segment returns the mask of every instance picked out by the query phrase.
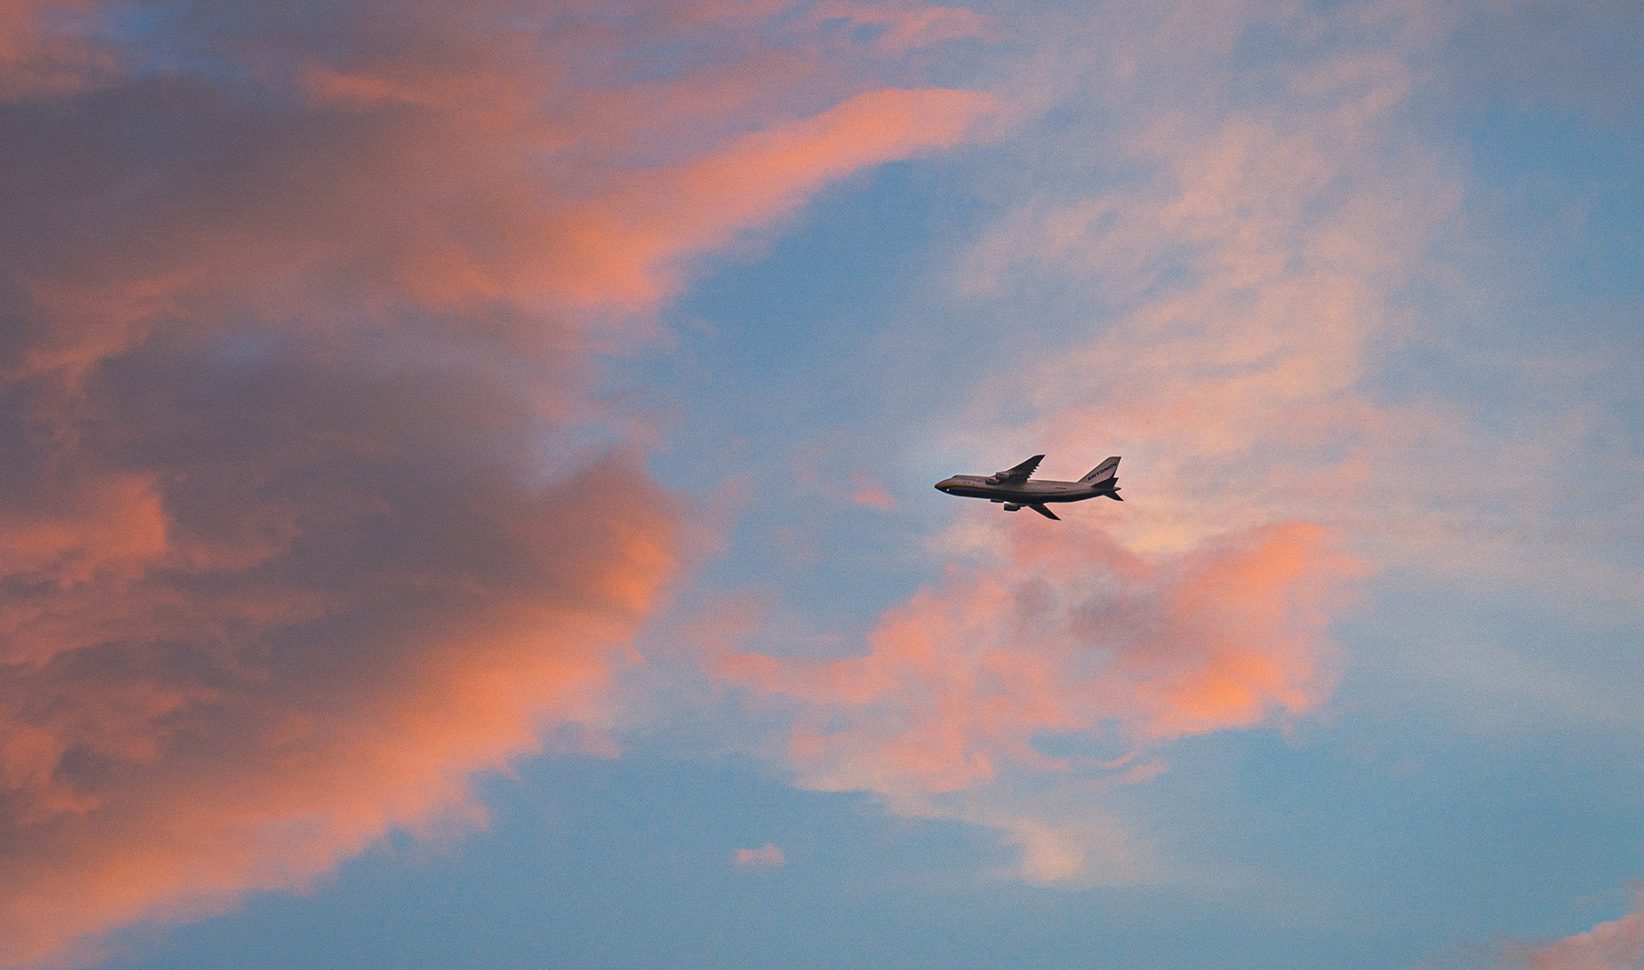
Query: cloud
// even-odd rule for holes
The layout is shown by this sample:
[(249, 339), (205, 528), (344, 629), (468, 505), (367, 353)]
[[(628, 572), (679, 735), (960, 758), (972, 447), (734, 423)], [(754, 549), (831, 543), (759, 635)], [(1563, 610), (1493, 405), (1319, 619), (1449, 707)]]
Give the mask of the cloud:
[[(1019, 532), (996, 561), (949, 568), (944, 580), (885, 613), (868, 638), (866, 653), (829, 660), (733, 652), (719, 661), (718, 675), (792, 712), (786, 755), (802, 785), (823, 790), (868, 790), (911, 814), (938, 814), (939, 796), (1018, 784), (1025, 773), (1067, 774), (1127, 783), (1146, 780), (1160, 767), (1134, 755), (1180, 737), (1251, 726), (1308, 712), (1327, 697), (1335, 681), (1334, 650), (1324, 627), (1358, 568), (1314, 525), (1284, 523), (1218, 538), (1180, 557), (1144, 557), (1129, 552), (1101, 533), (1083, 530), (1048, 540)], [(1039, 881), (1105, 876), (1086, 871), (1078, 818), (1057, 823), (968, 800), (954, 810), (1009, 830), (1024, 848), (1024, 872)], [(1084, 753), (1117, 747), (1129, 757)], [(1050, 753), (1071, 745), (1082, 753)]]
[[(1128, 503), (1045, 530), (979, 509), (961, 510), (932, 546), (951, 562), (947, 578), (887, 612), (864, 657), (819, 661), (770, 658), (730, 663), (727, 673), (759, 689), (810, 703), (782, 757), (805, 784), (879, 792), (895, 811), (990, 823), (1022, 850), (1021, 876), (1079, 881), (1149, 871), (1145, 828), (1136, 852), (1098, 855), (1139, 836), (1100, 792), (1077, 808), (1043, 793), (1074, 772), (1032, 736), (1100, 724), (1162, 766), (1173, 736), (1278, 723), (1326, 703), (1338, 662), (1326, 631), (1350, 601), (1340, 591), (1371, 571), (1396, 570), (1451, 589), (1482, 581), (1586, 618), (1596, 600), (1635, 617), (1641, 583), (1626, 509), (1636, 506), (1637, 435), (1618, 425), (1620, 394), (1499, 365), (1514, 336), (1477, 318), (1513, 312), (1463, 279), (1481, 231), (1458, 157), (1431, 143), (1423, 118), (1442, 83), (1433, 65), (1457, 14), (1427, 5), (1375, 2), (1342, 6), (1113, 5), (1048, 48), (1044, 98), (1054, 111), (995, 191), (1017, 200), (950, 278), (976, 320), (1031, 320), (1026, 351), (1003, 346), (970, 376), (960, 407), (917, 435), (944, 438), (938, 453), (992, 468), (999, 441), (1026, 442), (1083, 470), (1106, 453), (1125, 454)], [(1175, 633), (1142, 657), (1178, 657), (1173, 677), (1093, 678), (1071, 660), (1057, 617), (1110, 596), (1133, 610), (1134, 629)], [(1196, 589), (1173, 564), (1249, 556), (1249, 581), (1196, 611), (1207, 619), (1248, 604), (1272, 621), (1260, 651), (1220, 653), (1215, 624), (1175, 627), (1174, 588)], [(1301, 565), (1262, 576), (1273, 529), (1327, 537), (1331, 556), (1317, 566), (1297, 546), (1272, 560)], [(1086, 554), (1046, 560), (991, 553), (1023, 532)], [(1133, 652), (1092, 635), (1086, 652), (1118, 662)], [(1573, 690), (1556, 701), (1590, 716), (1593, 698)], [(1499, 680), (1500, 665), (1464, 675), (1473, 688)], [(1092, 519), (1117, 554), (1098, 553), (1086, 531)], [(917, 617), (904, 639), (886, 636), (898, 616)], [(1152, 566), (1138, 575), (1115, 568), (1127, 555)], [(1627, 940), (1625, 922), (1602, 938)], [(1090, 818), (1094, 835), (1069, 824)]]
[(875, 32), (874, 47), (884, 51), (904, 51), (945, 42), (992, 38), (1000, 32), (996, 19), (964, 7), (917, 4), (884, 4), (851, 2), (847, 0), (825, 0), (812, 8), (811, 17), (822, 23), (839, 22), (858, 29), (865, 28)]
[[(1062, 85), (1101, 93), (1060, 139), (1015, 208), (972, 250), (961, 281), (975, 299), (1041, 320), (1054, 348), (990, 378), (953, 450), (979, 451), (989, 439), (1033, 440), (1054, 455), (1090, 448), (1094, 414), (1108, 442), (1148, 484), (1149, 501), (1118, 518), (1119, 538), (1137, 548), (1182, 549), (1228, 526), (1294, 518), (1328, 525), (1377, 566), (1545, 590), (1548, 561), (1556, 561), (1579, 608), (1636, 608), (1640, 576), (1624, 538), (1604, 542), (1617, 509), (1639, 504), (1625, 467), (1638, 461), (1635, 437), (1618, 423), (1632, 392), (1600, 386), (1613, 371), (1590, 365), (1586, 396), (1573, 396), (1500, 320), (1524, 311), (1484, 292), (1503, 284), (1478, 278), (1477, 239), (1488, 235), (1457, 154), (1435, 144), (1418, 116), (1443, 89), (1436, 65), (1459, 30), (1456, 13), (1400, 3), (1367, 3), (1332, 11), (1222, 4), (1216, 37), (1263, 36), (1271, 45), (1265, 55), (1222, 49), (1169, 7), (1127, 23), (1128, 49), (1092, 42), (1084, 71), (1068, 70)], [(1537, 4), (1509, 4), (1462, 31), (1523, 19)]]
[[(881, 162), (960, 144), (995, 104), (983, 93), (855, 82), (724, 104), (705, 99), (691, 60), (669, 66), (673, 81), (612, 76), (616, 55), (700, 43), (709, 75), (759, 69), (775, 7), (479, 3), (454, 20), (436, 4), (316, 4), (297, 19), (266, 5), (154, 6), (152, 32), (105, 30), (105, 7), (5, 7), (35, 32), (8, 35), (2, 63), (33, 80), (0, 88), (0, 315), (0, 794), (0, 966), (92, 959), (120, 926), (221, 912), (251, 890), (302, 888), (394, 827), (417, 830), (480, 818), (467, 782), (567, 730), (607, 749), (609, 683), (636, 660), (629, 645), (703, 543), (677, 497), (650, 480), (624, 417), (598, 397), (595, 354), (632, 347), (693, 258), (790, 213), (825, 185)], [(702, 118), (694, 138), (676, 138), (655, 115), (610, 113), (637, 89)], [(37, 71), (62, 36), (105, 52), (68, 75)]]
[(6, 0), (0, 4), (0, 98), (47, 93), (62, 93), (82, 88), (99, 76), (114, 70), (113, 52), (86, 31), (96, 19), (87, 15), (95, 6), (86, 0)]
[(780, 867), (786, 863), (785, 854), (781, 847), (771, 843), (767, 843), (759, 848), (738, 848), (734, 855), (734, 865), (738, 867)]
[(959, 144), (999, 103), (980, 92), (938, 89), (912, 90), (884, 89), (863, 93), (818, 116), (746, 135), (719, 151), (679, 168), (621, 180), (584, 207), (574, 207), (562, 221), (544, 229), (547, 238), (572, 240), (571, 247), (587, 247), (566, 262), (549, 289), (579, 301), (605, 302), (618, 293), (631, 303), (649, 304), (677, 286), (676, 254), (725, 244), (740, 229), (764, 222), (794, 207), (817, 186), (876, 163)]
[(942, 414), (943, 455), (984, 456), (1001, 441), (1021, 441), (1086, 468), (1107, 453), (1126, 455), (1127, 504), (1078, 512), (1050, 529), (968, 507), (930, 544), (945, 573), (885, 613), (857, 652), (823, 658), (738, 649), (719, 662), (718, 673), (794, 717), (778, 757), (809, 787), (874, 791), (896, 812), (993, 824), (1023, 851), (1021, 875), (1040, 881), (1137, 881), (1151, 869), (1145, 830), (1125, 823), (1101, 794), (1073, 806), (1059, 791), (1144, 782), (1162, 770), (1175, 739), (1273, 725), (1316, 711), (1331, 696), (1340, 662), (1328, 631), (1372, 569), (1431, 558), (1432, 538), (1408, 539), (1409, 513), (1432, 499), (1404, 485), (1432, 462), (1406, 439), (1414, 421), (1448, 443), (1478, 432), (1477, 424), (1378, 387), (1387, 353), (1412, 339), (1412, 292), (1446, 270), (1435, 256), (1462, 197), (1459, 176), (1409, 126), (1408, 103), (1444, 25), (1407, 3), (1273, 9), (1232, 2), (1218, 5), (1116, 5), (1078, 25), (1052, 17), (1023, 29), (1072, 30), (1070, 38), (1044, 39), (1048, 117), (998, 180), (997, 193), (1016, 200), (952, 276), (977, 318), (1034, 320), (1027, 351), (1005, 345), (971, 376), (958, 409)]
[(1587, 931), (1557, 940), (1532, 945), (1525, 948), (1524, 955), (1529, 970), (1636, 970), (1644, 965), (1644, 911), (1635, 911), (1615, 920), (1599, 924)]
[(1484, 945), (1465, 947), (1430, 955), (1416, 964), (1417, 970), (1439, 970), (1444, 967), (1459, 970), (1637, 970), (1644, 965), (1644, 905), (1644, 898), (1636, 899), (1632, 912), (1567, 937), (1528, 943), (1503, 937)]
[(889, 510), (896, 507), (896, 499), (884, 485), (865, 472), (857, 471), (852, 474), (851, 479), (852, 492), (851, 499), (856, 505), (882, 510)]

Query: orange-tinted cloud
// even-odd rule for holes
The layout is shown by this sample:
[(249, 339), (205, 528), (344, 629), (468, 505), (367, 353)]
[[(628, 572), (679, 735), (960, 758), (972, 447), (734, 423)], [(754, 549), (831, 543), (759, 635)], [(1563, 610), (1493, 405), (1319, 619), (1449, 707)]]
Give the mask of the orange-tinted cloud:
[(796, 714), (787, 753), (804, 784), (825, 789), (863, 789), (902, 799), (982, 787), (1012, 770), (1123, 772), (1129, 763), (1047, 754), (1038, 743), (1049, 737), (1083, 737), (1092, 742), (1145, 747), (1179, 736), (1243, 727), (1308, 711), (1327, 696), (1334, 682), (1333, 648), (1324, 632), (1332, 607), (1357, 569), (1318, 527), (1282, 524), (1217, 539), (1181, 557), (1145, 558), (1128, 552), (1100, 533), (1081, 532), (1051, 540), (1020, 540), (997, 562), (951, 569), (944, 580), (883, 615), (863, 655), (821, 661), (737, 652), (719, 662), (720, 675), (770, 699), (788, 698)]
[(951, 146), (973, 134), (979, 122), (998, 107), (995, 99), (979, 92), (939, 89), (915, 90), (884, 89), (863, 93), (815, 117), (743, 136), (722, 149), (680, 168), (630, 176), (544, 227), (543, 245), (558, 244), (567, 257), (550, 268), (553, 275), (536, 279), (547, 293), (564, 294), (577, 302), (606, 302), (615, 297), (644, 306), (677, 286), (676, 254), (724, 244), (739, 230), (758, 225), (794, 207), (818, 186), (875, 163)]
[[(1074, 322), (1058, 352), (995, 368), (983, 380), (950, 450), (980, 453), (988, 441), (1027, 440), (1069, 462), (1121, 452), (1145, 500), (1094, 510), (1048, 529), (971, 509), (934, 546), (954, 559), (943, 580), (884, 613), (861, 655), (816, 660), (736, 652), (720, 662), (719, 674), (794, 714), (783, 756), (807, 786), (877, 792), (897, 812), (991, 825), (1022, 851), (1018, 874), (1034, 882), (1145, 881), (1163, 868), (1139, 832), (1092, 801), (1056, 791), (1145, 781), (1162, 771), (1171, 739), (1279, 722), (1313, 710), (1332, 693), (1338, 664), (1327, 630), (1363, 564), (1341, 548), (1359, 537), (1337, 518), (1370, 483), (1339, 466), (1339, 450), (1366, 437), (1378, 415), (1353, 394), (1374, 344), (1390, 325), (1389, 291), (1403, 281), (1454, 194), (1419, 158), (1390, 174), (1374, 158), (1399, 151), (1387, 125), (1412, 73), (1399, 55), (1330, 57), (1303, 67), (1274, 104), (1201, 104), (1207, 74), (1230, 70), (1225, 40), (1264, 15), (1247, 5), (1221, 5), (1206, 19), (1166, 7), (1127, 19), (1124, 42), (1091, 38), (1098, 71), (1071, 71), (1065, 111), (1098, 99), (1112, 111), (1093, 127), (1101, 141), (1058, 145), (1055, 179), (1025, 185), (1021, 210), (983, 243), (965, 268), (965, 288), (1032, 318), (1042, 283), (1084, 294), (1108, 315)], [(1015, 427), (999, 428), (999, 414), (1027, 414)], [(1123, 158), (1122, 175), (1093, 160)]]
[(1128, 8), (1072, 43), (1088, 59), (1044, 79), (1042, 98), (1080, 120), (1035, 148), (1017, 208), (977, 247), (956, 282), (991, 313), (1037, 321), (1050, 335), (1032, 352), (981, 373), (944, 451), (982, 456), (1000, 440), (1026, 441), (1066, 463), (1047, 477), (1070, 478), (1107, 454), (1124, 454), (1129, 503), (1074, 512), (1060, 525), (963, 509), (935, 547), (959, 559), (945, 580), (885, 614), (867, 657), (823, 662), (733, 659), (729, 676), (807, 702), (787, 755), (808, 784), (879, 791), (896, 810), (991, 824), (1022, 850), (1020, 875), (1037, 882), (1144, 881), (1169, 867), (1099, 796), (1076, 799), (1065, 791), (1143, 781), (1163, 770), (1171, 738), (1285, 722), (1329, 698), (1338, 668), (1328, 630), (1363, 565), (1355, 514), (1379, 481), (1343, 452), (1378, 458), (1368, 446), (1385, 415), (1358, 390), (1398, 320), (1393, 294), (1423, 268), (1423, 252), (1456, 196), (1451, 182), (1401, 134), (1396, 112), (1415, 74), (1401, 14), (1348, 27), (1327, 47), (1298, 42), (1296, 55), (1247, 73), (1232, 40), (1252, 28), (1286, 38), (1309, 36), (1315, 11), (1223, 3), (1202, 9), (1166, 4)]
[(1618, 919), (1600, 924), (1587, 931), (1566, 938), (1527, 947), (1524, 953), (1529, 970), (1632, 970), (1644, 964), (1644, 911), (1636, 911)]
[(1632, 911), (1614, 920), (1600, 923), (1588, 930), (1560, 938), (1527, 943), (1505, 937), (1498, 937), (1485, 944), (1460, 947), (1430, 955), (1416, 964), (1418, 968), (1454, 967), (1481, 970), (1635, 970), (1644, 964), (1644, 895), (1634, 899)]
[[(1558, 504), (1584, 487), (1552, 488), (1511, 466), (1555, 469), (1638, 459), (1627, 432), (1612, 430), (1596, 452), (1579, 414), (1564, 413), (1565, 428), (1521, 405), (1505, 430), (1499, 403), (1485, 421), (1458, 408), (1398, 401), (1409, 347), (1450, 330), (1470, 366), (1484, 353), (1462, 320), (1477, 307), (1445, 307), (1455, 318), (1423, 316), (1423, 289), (1455, 284), (1441, 246), (1462, 221), (1460, 182), (1444, 156), (1419, 143), (1404, 101), (1427, 80), (1433, 17), (1456, 16), (1433, 5), (1372, 4), (1341, 11), (1231, 3), (1132, 5), (1066, 43), (1090, 60), (1045, 83), (1068, 122), (1023, 153), (1018, 208), (978, 247), (958, 283), (984, 304), (976, 318), (1025, 320), (1049, 333), (1018, 357), (979, 368), (942, 451), (991, 468), (999, 441), (1031, 442), (1074, 476), (1107, 453), (1125, 454), (1126, 506), (1076, 510), (1063, 525), (960, 509), (938, 548), (977, 561), (888, 614), (867, 657), (821, 662), (737, 658), (727, 673), (764, 691), (788, 692), (812, 705), (787, 755), (810, 784), (883, 792), (896, 810), (994, 824), (1023, 850), (1022, 875), (1053, 882), (1098, 865), (1134, 870), (1136, 859), (1090, 857), (1113, 834), (1079, 835), (1072, 823), (1103, 814), (1103, 800), (1045, 805), (1043, 775), (1064, 767), (1034, 746), (1026, 728), (1049, 734), (1100, 722), (1144, 747), (1174, 735), (1248, 726), (1313, 708), (1328, 695), (1334, 667), (1325, 630), (1341, 599), (1322, 578), (1349, 579), (1358, 567), (1254, 540), (1276, 522), (1310, 522), (1372, 565), (1541, 580), (1551, 553), (1584, 597), (1607, 586), (1637, 604), (1639, 568), (1596, 561), (1591, 534), (1572, 539)], [(1181, 665), (1150, 671), (1167, 653), (1140, 645), (1090, 651), (1106, 675), (1082, 681), (1061, 638), (1027, 622), (1112, 595), (1121, 645), (1128, 629), (1170, 631)], [(1114, 547), (1144, 563), (1186, 562), (1216, 548), (1244, 564), (1213, 580), (1164, 570), (1114, 575), (1111, 555), (1043, 567), (1017, 553), (995, 561), (986, 550), (1021, 531), (1079, 550), (1091, 519), (1111, 530)], [(1230, 48), (1251, 35), (1274, 39), (1285, 52), (1272, 60)], [(1625, 944), (1632, 925), (1623, 921), (1582, 946)], [(1236, 649), (1239, 629), (1262, 630), (1260, 650)], [(912, 617), (902, 636), (886, 636), (891, 617)], [(1615, 496), (1588, 523), (1615, 520)], [(1102, 698), (1078, 708), (1068, 696)]]
[(83, 88), (115, 70), (116, 59), (107, 46), (86, 35), (86, 28), (96, 19), (89, 14), (96, 6), (91, 0), (0, 0), (0, 98), (69, 92)]
[[(1594, 543), (1571, 519), (1606, 519), (1623, 499), (1583, 502), (1595, 479), (1626, 481), (1639, 456), (1609, 407), (1570, 403), (1562, 384), (1518, 359), (1482, 364), (1468, 294), (1445, 306), (1434, 292), (1464, 293), (1457, 238), (1472, 234), (1457, 161), (1417, 137), (1409, 103), (1458, 12), (1430, 5), (1372, 4), (1376, 16), (1334, 18), (1316, 10), (1227, 3), (1216, 10), (1236, 25), (1172, 16), (1170, 4), (1127, 24), (1136, 42), (1123, 52), (1092, 42), (1092, 58), (1113, 75), (1100, 92), (1114, 114), (1060, 154), (1072, 161), (1056, 176), (1037, 175), (1019, 207), (975, 250), (964, 277), (976, 293), (1031, 316), (1037, 291), (1075, 292), (1082, 319), (1066, 320), (1067, 339), (1053, 359), (1030, 359), (1004, 376), (966, 421), (969, 451), (994, 438), (1029, 439), (1053, 455), (1085, 450), (1097, 433), (1147, 482), (1149, 501), (1114, 518), (1119, 537), (1133, 548), (1180, 551), (1217, 531), (1288, 518), (1324, 523), (1377, 565), (1540, 588), (1549, 562), (1577, 580), (1581, 608), (1636, 609), (1643, 576), (1625, 543)], [(1219, 44), (1249, 28), (1276, 36), (1311, 37), (1328, 22), (1341, 31), (1328, 46), (1306, 43), (1258, 70), (1275, 86), (1267, 96), (1214, 98), (1204, 92), (1236, 89), (1250, 74), (1233, 55), (1180, 46), (1177, 30), (1212, 33)], [(1500, 369), (1493, 386), (1514, 386), (1517, 412), (1506, 422), (1487, 393), (1418, 386), (1423, 356)], [(998, 401), (1030, 415), (1019, 427), (997, 428)], [(1521, 474), (1527, 465), (1546, 469), (1552, 480)], [(1593, 389), (1612, 404), (1626, 392)], [(1589, 366), (1590, 380), (1615, 379)]]
[[(630, 82), (662, 97), (668, 83), (612, 76), (610, 65), (661, 40), (708, 44), (719, 80), (761, 46), (776, 5), (473, 4), (455, 19), (438, 3), (309, 4), (300, 19), (264, 5), (213, 5), (167, 23), (164, 52), (133, 35), (93, 82), (0, 87), (0, 387), (0, 872), (0, 966), (86, 956), (117, 927), (222, 910), (253, 889), (299, 888), (389, 830), (475, 816), (466, 779), (537, 748), (552, 729), (581, 724), (595, 743), (609, 719), (604, 689), (631, 658), (629, 644), (696, 548), (676, 498), (655, 485), (594, 394), (590, 352), (632, 342), (624, 316), (652, 308), (680, 284), (684, 261), (790, 212), (826, 184), (880, 162), (958, 144), (993, 105), (984, 94), (856, 83), (815, 106), (815, 91), (771, 91), (738, 114), (704, 98), (690, 62), (678, 64), (679, 107), (700, 106), (706, 134), (674, 144), (608, 108)], [(0, 57), (7, 69), (54, 54), (41, 33), (8, 35)], [(12, 3), (0, 21), (64, 28), (83, 22)]]

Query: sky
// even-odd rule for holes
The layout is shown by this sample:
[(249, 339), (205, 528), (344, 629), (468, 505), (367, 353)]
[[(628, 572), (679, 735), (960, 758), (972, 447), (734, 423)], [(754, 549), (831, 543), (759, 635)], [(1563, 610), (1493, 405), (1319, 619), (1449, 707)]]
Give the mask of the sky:
[[(0, 0), (0, 968), (1123, 968), (1641, 970), (1644, 957), (1644, 7), (1621, 0), (1230, 0), (925, 4), (907, 0), (242, 1)], [(1127, 501), (1067, 506), (1060, 523), (934, 492), (942, 477), (1001, 469), (1043, 452), (1042, 476), (1070, 480), (1117, 454)]]

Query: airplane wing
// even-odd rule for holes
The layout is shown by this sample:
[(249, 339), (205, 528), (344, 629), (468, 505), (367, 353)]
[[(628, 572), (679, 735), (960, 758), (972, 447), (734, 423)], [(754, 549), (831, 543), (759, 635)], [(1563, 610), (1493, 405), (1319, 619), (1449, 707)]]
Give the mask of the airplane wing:
[(988, 484), (997, 485), (1014, 485), (1026, 483), (1043, 459), (1045, 455), (1036, 455), (1010, 469), (995, 473), (986, 480)]
[(1048, 509), (1045, 505), (1034, 503), (1028, 506), (1038, 513), (1050, 519), (1060, 521), (1060, 518)]

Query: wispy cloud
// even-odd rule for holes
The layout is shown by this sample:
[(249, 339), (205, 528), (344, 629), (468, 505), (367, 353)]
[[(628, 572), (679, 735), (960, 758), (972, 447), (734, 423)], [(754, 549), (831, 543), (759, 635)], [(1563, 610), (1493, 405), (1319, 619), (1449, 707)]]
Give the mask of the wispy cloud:
[[(1024, 849), (1024, 872), (1100, 879), (1073, 849), (1112, 844), (1118, 831), (1098, 801), (1088, 808), (1097, 836), (1077, 836), (1077, 815), (1048, 807), (1038, 777), (1069, 774), (1069, 761), (1043, 754), (1041, 738), (1070, 732), (1161, 752), (1172, 737), (1280, 723), (1327, 701), (1340, 663), (1327, 631), (1351, 600), (1343, 591), (1378, 569), (1534, 586), (1550, 556), (1589, 597), (1636, 603), (1638, 573), (1619, 542), (1607, 547), (1568, 527), (1571, 516), (1599, 522), (1613, 504), (1555, 507), (1562, 492), (1523, 470), (1603, 466), (1604, 481), (1625, 481), (1613, 456), (1582, 444), (1604, 417), (1563, 400), (1550, 409), (1412, 391), (1387, 374), (1412, 349), (1444, 342), (1445, 322), (1418, 294), (1455, 283), (1454, 226), (1466, 224), (1464, 170), (1411, 125), (1413, 106), (1454, 17), (1401, 2), (1277, 8), (1231, 2), (1210, 7), (1118, 5), (1069, 42), (1049, 40), (1039, 96), (1056, 107), (1054, 130), (1037, 132), (1029, 176), (1000, 178), (1020, 194), (954, 274), (955, 287), (993, 316), (1036, 321), (1031, 350), (979, 368), (944, 452), (987, 455), (997, 441), (1029, 441), (1055, 455), (1126, 454), (1131, 502), (1045, 529), (999, 516), (966, 516), (932, 544), (950, 563), (943, 578), (887, 612), (858, 653), (822, 660), (741, 653), (721, 663), (721, 676), (793, 705), (795, 724), (782, 757), (806, 786), (878, 792), (896, 811), (980, 821), (984, 814)], [(1516, 416), (1506, 430), (1474, 408), (1505, 407)], [(1103, 863), (1132, 873), (1135, 856)], [(1612, 433), (1628, 462), (1636, 451)]]
[(782, 848), (772, 843), (767, 843), (757, 848), (738, 848), (734, 854), (733, 862), (736, 867), (778, 867), (784, 865), (786, 861), (785, 854)]
[[(1438, 165), (1402, 135), (1396, 116), (1413, 83), (1426, 29), (1413, 14), (1383, 6), (1324, 14), (1223, 3), (1202, 17), (1185, 7), (1115, 10), (1079, 36), (1090, 43), (1046, 71), (1059, 125), (1019, 200), (963, 264), (961, 286), (975, 301), (1008, 303), (1011, 315), (1042, 319), (1053, 353), (999, 362), (969, 396), (951, 451), (978, 451), (983, 441), (1030, 440), (1059, 455), (1123, 453), (1146, 492), (1113, 512), (1043, 530), (1002, 516), (956, 525), (934, 544), (951, 559), (943, 578), (884, 613), (859, 654), (828, 660), (735, 653), (719, 663), (720, 676), (793, 713), (784, 758), (806, 787), (874, 791), (896, 812), (992, 824), (1022, 850), (1021, 875), (1039, 882), (1137, 881), (1164, 871), (1141, 828), (1112, 817), (1098, 799), (1071, 811), (1044, 778), (1100, 787), (1144, 782), (1163, 769), (1162, 751), (1183, 736), (1277, 724), (1314, 710), (1331, 695), (1340, 665), (1328, 629), (1370, 564), (1343, 550), (1362, 538), (1337, 518), (1367, 487), (1342, 455), (1368, 438), (1377, 410), (1361, 390), (1377, 349), (1399, 325), (1394, 293), (1425, 269), (1422, 256), (1457, 191)], [(1252, 60), (1232, 41), (1246, 31), (1271, 34), (1277, 55)], [(1076, 293), (1089, 316), (1071, 318), (1039, 293)]]

